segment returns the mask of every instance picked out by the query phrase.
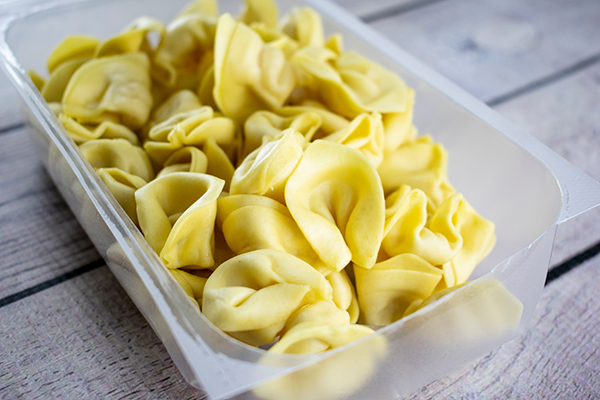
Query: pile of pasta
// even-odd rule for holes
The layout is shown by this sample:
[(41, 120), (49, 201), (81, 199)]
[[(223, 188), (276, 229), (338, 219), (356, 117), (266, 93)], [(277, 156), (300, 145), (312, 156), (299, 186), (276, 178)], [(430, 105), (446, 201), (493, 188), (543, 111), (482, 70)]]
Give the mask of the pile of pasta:
[(52, 52), (47, 63), (49, 79), (32, 72), (31, 77), (74, 142), (190, 298), (216, 327), (245, 343), (281, 353), (315, 353), (338, 347), (374, 332), (372, 328), (397, 321), (463, 284), (495, 244), (494, 224), (478, 214), (447, 180), (447, 150), (429, 136), (418, 136), (412, 121), (414, 93), (400, 77), (353, 51), (345, 51), (339, 34), (326, 39), (320, 15), (310, 8), (294, 9), (280, 20), (276, 3), (263, 0), (246, 0), (240, 15), (219, 15), (214, 0), (198, 0), (190, 4), (166, 26), (151, 17), (140, 17), (106, 42), (87, 36), (69, 36)]

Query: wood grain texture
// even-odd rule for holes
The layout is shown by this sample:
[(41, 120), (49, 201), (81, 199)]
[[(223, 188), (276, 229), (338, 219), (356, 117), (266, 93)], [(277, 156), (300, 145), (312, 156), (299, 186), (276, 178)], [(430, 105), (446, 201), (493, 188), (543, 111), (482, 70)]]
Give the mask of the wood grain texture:
[[(543, 142), (559, 154), (595, 179), (600, 181), (600, 62), (580, 72), (506, 103), (497, 106), (496, 110)], [(586, 248), (600, 241), (600, 207), (561, 225), (558, 230), (551, 264), (560, 263), (579, 250)]]
[(0, 135), (0, 204), (0, 299), (55, 277), (100, 258), (98, 253), (54, 186), (50, 178), (46, 173), (33, 148), (25, 128)]
[(600, 304), (597, 300), (597, 292), (600, 285), (600, 257), (596, 257), (547, 286), (537, 307), (529, 329), (523, 335), (455, 372), (424, 387), (406, 398), (411, 400), (452, 398), (457, 399), (596, 399), (600, 397), (600, 333), (597, 328)]
[(0, 130), (4, 129), (4, 128), (16, 125), (23, 122), (22, 107), (21, 99), (13, 85), (9, 80), (4, 71), (0, 70)]
[(600, 53), (600, 31), (597, 24), (600, 19), (600, 7), (596, 0), (579, 0), (572, 2), (561, 0), (484, 0), (451, 0), (373, 22), (372, 26), (423, 61), (439, 71), (479, 98), (487, 101), (568, 67), (586, 58)]
[(202, 398), (201, 393), (186, 383), (172, 362), (166, 350), (107, 267), (103, 267), (75, 279), (0, 309), (0, 317), (2, 321), (0, 355), (2, 366), (0, 370), (0, 398), (7, 399), (20, 398), (61, 399), (195, 399)]

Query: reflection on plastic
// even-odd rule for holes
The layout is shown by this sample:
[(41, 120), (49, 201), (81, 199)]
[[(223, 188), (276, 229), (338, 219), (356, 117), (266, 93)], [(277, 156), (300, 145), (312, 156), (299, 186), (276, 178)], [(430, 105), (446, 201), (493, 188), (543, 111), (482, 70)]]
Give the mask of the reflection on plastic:
[(385, 337), (376, 335), (365, 340), (314, 364), (283, 377), (274, 380), (255, 388), (252, 392), (255, 397), (243, 397), (269, 400), (334, 400), (344, 398), (355, 393), (363, 387), (374, 375), (386, 353), (387, 346)]

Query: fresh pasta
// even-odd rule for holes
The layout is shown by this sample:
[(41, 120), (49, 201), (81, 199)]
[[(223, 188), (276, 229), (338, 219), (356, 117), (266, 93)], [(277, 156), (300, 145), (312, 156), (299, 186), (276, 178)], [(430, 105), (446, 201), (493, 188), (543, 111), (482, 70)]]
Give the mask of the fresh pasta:
[(370, 335), (375, 327), (394, 323), (466, 284), (474, 269), (495, 245), (494, 224), (480, 215), (450, 183), (447, 175), (448, 151), (430, 135), (419, 136), (412, 119), (416, 93), (399, 76), (358, 53), (345, 50), (341, 35), (326, 36), (320, 15), (310, 8), (295, 8), (282, 17), (273, 0), (245, 0), (240, 15), (219, 14), (216, 0), (195, 0), (168, 23), (142, 16), (106, 41), (80, 34), (64, 39), (49, 56), (47, 64), (48, 78), (31, 71), (30, 76), (70, 137), (192, 302), (215, 326), (232, 337), (254, 346), (270, 345), (269, 352), (291, 354), (320, 353)]

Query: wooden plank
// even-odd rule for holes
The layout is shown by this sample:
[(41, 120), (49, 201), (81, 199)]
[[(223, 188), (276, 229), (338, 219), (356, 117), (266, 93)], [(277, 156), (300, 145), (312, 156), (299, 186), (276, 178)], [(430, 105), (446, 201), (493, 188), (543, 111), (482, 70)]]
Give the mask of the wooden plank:
[[(563, 157), (580, 168), (595, 179), (600, 181), (600, 98), (600, 64), (596, 64), (580, 72), (510, 101), (495, 107), (496, 110), (543, 142)], [(552, 265), (561, 262), (583, 249), (600, 241), (600, 210), (598, 208), (559, 226), (552, 259)]]
[(523, 335), (455, 372), (424, 387), (406, 398), (413, 400), (445, 398), (482, 399), (587, 399), (600, 398), (600, 353), (599, 349), (600, 335), (598, 329), (600, 304), (597, 300), (597, 292), (600, 285), (600, 258), (598, 256), (550, 284), (544, 291), (529, 329)]
[(4, 71), (0, 70), (0, 130), (4, 129), (4, 128), (16, 125), (23, 122), (22, 107), (21, 99), (13, 85), (9, 80)]
[(30, 142), (26, 127), (0, 135), (0, 168), (3, 172), (0, 176), (0, 260), (0, 299), (65, 273), (100, 258), (98, 253), (54, 186), (38, 158)]
[(64, 398), (109, 399), (132, 398), (136, 399), (157, 398), (197, 399), (202, 397), (200, 392), (187, 384), (174, 365), (162, 344), (106, 266), (20, 301), (0, 308), (0, 318), (2, 322), (0, 354), (0, 398)]
[(421, 8), (374, 22), (370, 25), (392, 39), (402, 47), (484, 101), (488, 101), (573, 65), (580, 61), (600, 53), (600, 31), (597, 24), (600, 19), (600, 9), (596, 0), (578, 0), (574, 3), (560, 0), (485, 0), (453, 0), (438, 3), (434, 6)]

